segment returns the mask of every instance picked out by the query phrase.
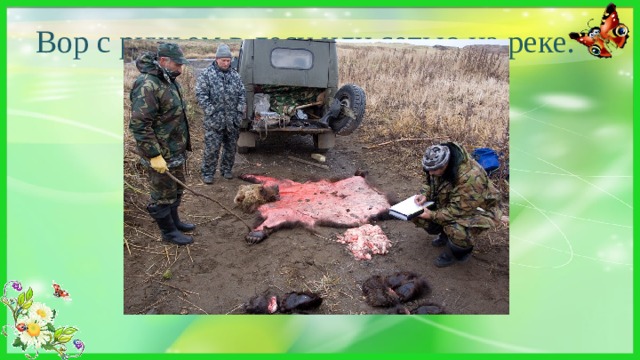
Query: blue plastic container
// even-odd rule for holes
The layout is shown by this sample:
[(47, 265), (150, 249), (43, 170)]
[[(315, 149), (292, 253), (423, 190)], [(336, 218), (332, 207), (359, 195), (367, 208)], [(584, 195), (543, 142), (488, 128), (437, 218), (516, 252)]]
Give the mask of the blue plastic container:
[(476, 148), (472, 153), (472, 155), (477, 162), (484, 168), (487, 173), (491, 173), (500, 167), (499, 157), (495, 150), (488, 148)]

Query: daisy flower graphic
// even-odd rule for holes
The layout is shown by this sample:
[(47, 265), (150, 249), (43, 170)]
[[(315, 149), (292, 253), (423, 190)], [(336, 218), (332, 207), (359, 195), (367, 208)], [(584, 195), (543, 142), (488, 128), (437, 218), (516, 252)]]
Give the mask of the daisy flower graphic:
[(26, 329), (23, 331), (21, 331), (19, 337), (21, 342), (28, 347), (32, 346), (37, 349), (47, 342), (52, 336), (50, 332), (45, 328), (46, 323), (38, 316), (30, 316), (24, 323)]
[(43, 321), (44, 324), (52, 322), (54, 315), (52, 311), (49, 307), (42, 303), (34, 302), (32, 306), (30, 307), (29, 312), (29, 316), (38, 318)]

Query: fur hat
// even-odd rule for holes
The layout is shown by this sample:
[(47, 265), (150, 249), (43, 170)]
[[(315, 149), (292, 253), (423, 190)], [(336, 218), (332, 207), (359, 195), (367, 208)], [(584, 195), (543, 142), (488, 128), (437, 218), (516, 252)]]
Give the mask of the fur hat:
[(450, 156), (450, 152), (449, 148), (445, 145), (432, 145), (426, 149), (425, 153), (422, 160), (422, 164), (423, 168), (426, 172), (439, 169), (443, 167), (448, 163)]
[(216, 58), (231, 58), (232, 56), (229, 46), (223, 43), (217, 47), (216, 56)]

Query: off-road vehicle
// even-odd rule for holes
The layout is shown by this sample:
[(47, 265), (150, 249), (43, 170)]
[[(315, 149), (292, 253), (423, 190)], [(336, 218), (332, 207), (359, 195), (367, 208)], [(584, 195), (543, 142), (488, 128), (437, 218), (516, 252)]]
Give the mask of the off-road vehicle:
[(276, 132), (286, 134), (309, 134), (313, 136), (316, 151), (326, 151), (334, 146), (336, 135), (350, 135), (359, 126), (364, 116), (366, 99), (364, 91), (357, 85), (347, 84), (338, 89), (338, 62), (336, 42), (332, 40), (249, 39), (242, 42), (236, 69), (242, 78), (247, 94), (247, 114), (241, 125), (238, 152), (245, 153), (256, 146), (256, 141)]

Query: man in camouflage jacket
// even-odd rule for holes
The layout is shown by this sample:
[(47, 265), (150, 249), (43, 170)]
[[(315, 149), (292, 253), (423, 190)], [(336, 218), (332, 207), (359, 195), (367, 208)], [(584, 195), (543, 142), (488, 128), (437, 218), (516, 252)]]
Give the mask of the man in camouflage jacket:
[(151, 201), (147, 207), (148, 212), (156, 221), (162, 232), (163, 240), (182, 245), (193, 242), (192, 237), (184, 235), (181, 231), (192, 231), (196, 225), (180, 222), (178, 211), (184, 188), (164, 173), (168, 170), (178, 179), (185, 183), (184, 169), (187, 151), (191, 151), (189, 127), (186, 115), (186, 104), (176, 79), (181, 74), (183, 65), (188, 63), (178, 45), (170, 43), (159, 44), (157, 53), (146, 52), (140, 55), (136, 61), (136, 65), (141, 74), (136, 79), (130, 92), (131, 108), (131, 116), (129, 128), (135, 139), (142, 164), (153, 169), (148, 171)]
[(413, 220), (416, 225), (424, 228), (430, 234), (440, 234), (431, 244), (437, 247), (447, 245), (449, 251), (442, 253), (436, 260), (436, 266), (441, 267), (448, 266), (458, 261), (463, 261), (469, 258), (473, 249), (472, 238), (485, 230), (495, 226), (496, 220), (500, 218), (499, 202), (500, 194), (488, 177), (484, 169), (458, 144), (450, 142), (444, 144), (434, 145), (426, 149), (422, 162), (423, 168), (426, 174), (426, 181), (416, 199), (417, 204), (422, 205), (427, 201), (434, 201), (433, 210), (428, 208), (418, 217)]
[(204, 183), (212, 184), (216, 170), (221, 146), (223, 150), (220, 169), (224, 178), (231, 179), (240, 125), (246, 111), (246, 95), (244, 86), (240, 76), (230, 65), (232, 56), (229, 47), (225, 44), (220, 44), (217, 49), (215, 61), (198, 76), (196, 84), (196, 96), (199, 104), (204, 112), (205, 145), (201, 170)]

